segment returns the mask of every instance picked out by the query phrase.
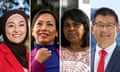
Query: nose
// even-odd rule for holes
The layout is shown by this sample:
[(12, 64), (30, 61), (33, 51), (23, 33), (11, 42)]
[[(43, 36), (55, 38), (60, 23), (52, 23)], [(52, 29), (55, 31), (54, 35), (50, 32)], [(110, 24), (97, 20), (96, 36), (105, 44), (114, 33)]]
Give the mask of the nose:
[(100, 30), (104, 31), (108, 30), (106, 26), (104, 25), (102, 29)]
[(72, 24), (69, 29), (72, 30), (74, 30), (74, 26)]
[(19, 32), (19, 30), (18, 26), (15, 26), (14, 32), (17, 32), (15, 33)]
[(46, 31), (47, 30), (47, 26), (44, 24), (43, 24), (40, 29), (44, 31)]

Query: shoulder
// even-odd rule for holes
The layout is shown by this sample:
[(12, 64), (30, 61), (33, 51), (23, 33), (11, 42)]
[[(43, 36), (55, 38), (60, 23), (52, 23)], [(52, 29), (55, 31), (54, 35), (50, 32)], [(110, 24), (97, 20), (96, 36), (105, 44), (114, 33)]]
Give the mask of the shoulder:
[(118, 51), (120, 51), (120, 45), (117, 44), (115, 49)]
[(0, 52), (7, 53), (11, 52), (10, 51), (10, 50), (4, 42), (1, 44), (0, 45)]
[(0, 50), (1, 48), (2, 47), (7, 47), (7, 46), (4, 42), (0, 44)]
[(0, 45), (0, 64), (1, 64), (5, 63), (2, 61), (4, 61), (7, 54), (8, 54), (7, 50), (6, 52), (7, 46), (3, 43), (1, 44)]
[(35, 47), (31, 52), (31, 56), (33, 56), (37, 53), (37, 49)]

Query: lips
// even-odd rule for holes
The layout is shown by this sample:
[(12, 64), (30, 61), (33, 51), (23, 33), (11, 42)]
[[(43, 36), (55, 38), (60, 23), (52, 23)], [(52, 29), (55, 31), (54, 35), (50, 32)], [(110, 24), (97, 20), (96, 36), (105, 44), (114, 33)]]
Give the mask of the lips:
[(68, 32), (68, 35), (76, 35), (76, 32)]
[(107, 33), (103, 34), (100, 34), (100, 37), (105, 38), (109, 37), (111, 35)]
[(78, 37), (77, 33), (75, 32), (68, 32), (67, 36), (70, 40), (71, 39)]
[(47, 33), (39, 33), (39, 37), (40, 36), (43, 38), (49, 36), (49, 34)]
[(21, 34), (13, 34), (11, 35), (15, 38), (17, 38), (21, 37)]

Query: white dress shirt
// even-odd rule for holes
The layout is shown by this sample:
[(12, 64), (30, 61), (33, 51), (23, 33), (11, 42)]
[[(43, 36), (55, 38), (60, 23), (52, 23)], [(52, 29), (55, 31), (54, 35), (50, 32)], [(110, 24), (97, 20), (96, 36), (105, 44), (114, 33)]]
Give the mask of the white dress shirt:
[[(107, 69), (106, 68), (108, 63), (111, 57), (114, 50), (116, 46), (116, 42), (113, 43), (113, 44), (106, 48), (104, 48), (104, 49), (107, 53), (105, 58), (105, 62), (104, 69)], [(94, 67), (94, 72), (97, 72), (98, 65), (100, 57), (99, 52), (99, 51), (103, 49), (101, 48), (99, 47), (97, 43), (96, 45), (96, 50), (95, 54)], [(104, 71), (105, 71), (106, 70), (104, 70)]]

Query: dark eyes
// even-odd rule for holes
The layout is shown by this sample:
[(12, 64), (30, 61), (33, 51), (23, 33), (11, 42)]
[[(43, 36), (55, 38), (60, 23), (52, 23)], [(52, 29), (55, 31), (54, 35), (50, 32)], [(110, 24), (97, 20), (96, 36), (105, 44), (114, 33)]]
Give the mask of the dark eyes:
[(69, 23), (65, 23), (64, 26), (65, 27), (69, 27), (71, 25)]
[[(8, 27), (14, 27), (16, 25), (12, 24), (9, 24)], [(24, 27), (26, 25), (24, 24), (19, 24), (19, 27)]]
[(53, 24), (51, 23), (46, 24), (49, 26), (53, 26)]
[(64, 27), (72, 27), (70, 26), (76, 27), (80, 27), (82, 25), (79, 23), (73, 23), (72, 25), (68, 23), (66, 23), (65, 22)]
[(8, 27), (14, 27), (14, 25), (8, 25)]
[(26, 25), (23, 24), (18, 25), (21, 26), (21, 27)]
[[(48, 26), (53, 26), (55, 24), (49, 23), (45, 24)], [(38, 26), (42, 26), (44, 24), (42, 23), (37, 23)]]
[(35, 25), (42, 25), (42, 23), (38, 23)]

